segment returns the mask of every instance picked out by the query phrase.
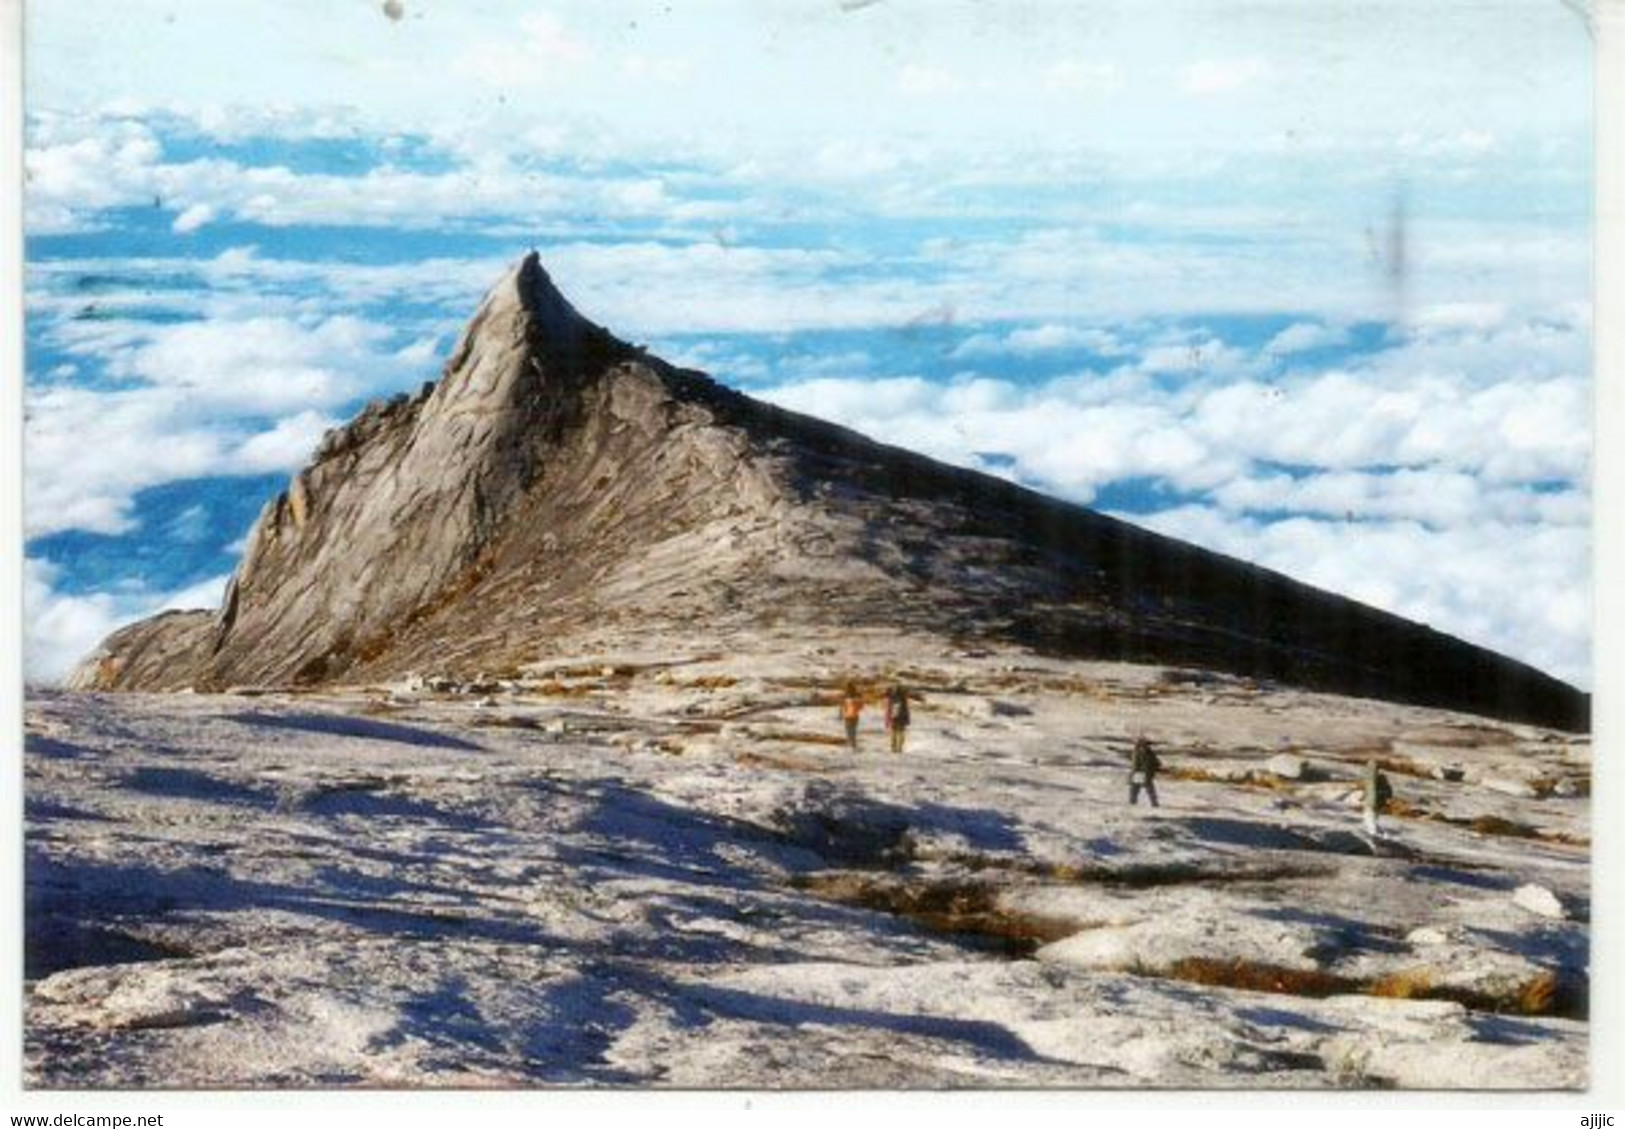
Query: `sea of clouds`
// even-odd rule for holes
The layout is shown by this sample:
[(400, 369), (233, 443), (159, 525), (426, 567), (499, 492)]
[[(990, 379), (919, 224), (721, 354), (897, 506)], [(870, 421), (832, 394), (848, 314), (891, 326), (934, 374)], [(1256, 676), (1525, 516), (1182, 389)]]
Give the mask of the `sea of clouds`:
[[(1590, 253), (1585, 154), (1459, 133), (1356, 146), (1130, 156), (1015, 146), (961, 153), (940, 144), (735, 148), (702, 140), (678, 151), (562, 131), (404, 131), (340, 110), (201, 111), (133, 105), (30, 114), (27, 139), (26, 664), (32, 679), (53, 680), (113, 627), (163, 607), (207, 605), (217, 598), (260, 503), (332, 427), (368, 400), (432, 380), (454, 335), (500, 270), (531, 245), (579, 309), (621, 335), (754, 394), (957, 464), (981, 468), (1374, 604), (1517, 657), (1584, 686), (1590, 678)], [(1214, 70), (1186, 76), (1203, 93), (1257, 77)], [(921, 71), (898, 78), (922, 97), (954, 79)], [(1086, 70), (1049, 79), (1089, 87), (1112, 77)], [(645, 81), (677, 80), (646, 59)]]

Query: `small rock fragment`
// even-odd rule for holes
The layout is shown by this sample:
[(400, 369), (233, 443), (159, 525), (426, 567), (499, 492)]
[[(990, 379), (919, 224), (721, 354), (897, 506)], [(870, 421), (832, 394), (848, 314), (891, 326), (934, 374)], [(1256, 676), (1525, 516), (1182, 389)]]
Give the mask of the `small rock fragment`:
[(1503, 777), (1485, 777), (1481, 782), (1482, 786), (1487, 789), (1518, 798), (1529, 799), (1537, 798), (1537, 792), (1532, 783), (1526, 780)]
[(1567, 918), (1567, 911), (1558, 897), (1549, 889), (1538, 884), (1530, 883), (1518, 887), (1513, 893), (1513, 901), (1522, 908), (1537, 915), (1552, 919), (1561, 920)]
[(1302, 757), (1283, 753), (1271, 757), (1264, 767), (1272, 774), (1280, 779), (1293, 780), (1301, 780), (1305, 778), (1307, 773), (1307, 765)]

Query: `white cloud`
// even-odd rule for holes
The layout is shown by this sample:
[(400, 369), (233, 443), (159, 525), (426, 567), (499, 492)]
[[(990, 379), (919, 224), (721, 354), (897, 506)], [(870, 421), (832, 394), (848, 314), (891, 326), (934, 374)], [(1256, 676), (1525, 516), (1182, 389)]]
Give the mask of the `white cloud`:
[(1262, 59), (1250, 58), (1202, 60), (1187, 66), (1182, 74), (1183, 87), (1187, 93), (1199, 95), (1229, 93), (1255, 83), (1271, 74), (1273, 68)]
[(1446, 465), (1504, 482), (1581, 478), (1587, 473), (1591, 392), (1581, 376), (1536, 382), (1508, 380), (1477, 389), (1461, 377), (1422, 373), (1407, 381), (1367, 370), (1359, 372), (1334, 372), (1279, 385), (1246, 380), (1207, 392), (1193, 407), (1189, 426), (1211, 446), (1247, 452), (1252, 458), (1287, 464), (1345, 469), (1376, 465), (1393, 466)]
[[(109, 375), (185, 391), (194, 416), (215, 408), (246, 415), (284, 412), (308, 406), (331, 406), (356, 397), (364, 390), (400, 375), (388, 345), (393, 333), (385, 327), (343, 314), (310, 325), (278, 316), (164, 325), (147, 324), (131, 328), (143, 338), (110, 355), (104, 344), (98, 347)], [(69, 350), (84, 355), (91, 351), (74, 343)]]
[(1100, 94), (1114, 91), (1124, 86), (1124, 76), (1115, 64), (1077, 60), (1073, 59), (1056, 62), (1044, 68), (1041, 75), (1042, 84), (1045, 90), (1052, 92)]
[[(1114, 159), (1063, 149), (1011, 153), (993, 146), (968, 154), (952, 147), (861, 135), (827, 137), (799, 149), (763, 147), (742, 161), (726, 143), (682, 145), (688, 169), (659, 175), (626, 171), (671, 158), (575, 125), (550, 121), (508, 134), (449, 134), (433, 143), (452, 162), (446, 168), (401, 168), (376, 148), (373, 163), (352, 176), (299, 171), (280, 165), (166, 158), (151, 126), (119, 119), (57, 115), (30, 131), (28, 223), (37, 234), (106, 223), (105, 208), (160, 202), (187, 215), (281, 226), (344, 224), (396, 229), (463, 229), (528, 238), (571, 230), (586, 215), (596, 224), (648, 223), (667, 245), (696, 240), (739, 244), (784, 222), (852, 228), (902, 218), (962, 222), (983, 217), (1019, 222), (1023, 235), (977, 235), (923, 243), (919, 260), (887, 264), (893, 278), (865, 281), (872, 315), (858, 319), (856, 300), (800, 306), (794, 326), (830, 309), (832, 325), (882, 322), (894, 317), (894, 293), (935, 289), (917, 307), (950, 303), (964, 320), (1078, 318), (1081, 279), (1091, 320), (1186, 311), (1278, 312), (1283, 293), (1301, 310), (1329, 323), (1396, 316), (1393, 286), (1358, 225), (1349, 225), (1342, 193), (1369, 193), (1373, 156), (1363, 152), (1315, 159), (1316, 193), (1303, 193), (1296, 152), (1262, 161), (1202, 153)], [(1589, 242), (1581, 219), (1555, 226), (1512, 213), (1477, 221), (1422, 218), (1413, 223), (1406, 311), (1422, 327), (1509, 307), (1584, 299), (1589, 283)], [(1072, 182), (1113, 185), (1110, 197), (1097, 203), (1028, 204), (1027, 191)], [(363, 151), (397, 136), (350, 122), (350, 136)], [(287, 128), (318, 134), (331, 127), (293, 117)], [(1387, 185), (1374, 222), (1388, 214)]]
[(1350, 519), (1415, 521), (1439, 528), (1486, 520), (1556, 526), (1584, 526), (1590, 520), (1590, 503), (1579, 486), (1553, 491), (1538, 491), (1527, 487), (1492, 484), (1477, 475), (1458, 470), (1428, 467), (1390, 471), (1330, 471), (1295, 476), (1278, 473), (1250, 474), (1222, 483), (1211, 496), (1226, 512), (1284, 512)]
[[(1479, 367), (1497, 356), (1517, 358), (1526, 324), (1472, 342), (1455, 353), (1435, 340), (1408, 341), (1339, 369), (1280, 377), (1271, 375), (1270, 345), (1256, 354), (1200, 332), (1179, 341), (1120, 346), (1129, 355), (1109, 374), (1081, 374), (1027, 386), (991, 381), (1001, 394), (981, 404), (956, 399), (962, 386), (911, 382), (901, 386), (861, 379), (788, 386), (767, 393), (785, 404), (814, 410), (872, 433), (909, 427), (932, 445), (931, 453), (959, 462), (978, 449), (1009, 452), (1025, 475), (1063, 493), (1090, 493), (1116, 478), (1162, 476), (1181, 487), (1206, 489), (1230, 479), (1229, 504), (1254, 509), (1274, 502), (1308, 511), (1383, 516), (1446, 512), (1459, 485), (1474, 480), (1484, 489), (1584, 482), (1589, 466), (1590, 394), (1584, 375), (1493, 372)], [(1325, 473), (1288, 491), (1243, 469), (1253, 464), (1308, 467)], [(957, 350), (995, 356), (1020, 330), (970, 339)], [(1497, 504), (1563, 511), (1562, 499), (1502, 492)], [(1584, 333), (1573, 326), (1542, 346), (1548, 352), (1584, 345)], [(951, 430), (904, 417), (910, 412), (953, 419)], [(1403, 495), (1429, 495), (1420, 512), (1404, 509)], [(1050, 341), (1050, 327), (1040, 325), (1029, 340)], [(1172, 375), (1186, 378), (1169, 387), (1150, 378)], [(1480, 517), (1490, 493), (1474, 502)], [(894, 397), (906, 386), (907, 403)]]
[(217, 213), (214, 207), (208, 204), (194, 204), (180, 213), (172, 223), (172, 230), (178, 234), (188, 234), (196, 231), (217, 219)]
[(935, 96), (954, 93), (961, 89), (962, 83), (956, 75), (945, 68), (921, 64), (907, 64), (898, 73), (895, 83), (896, 89), (903, 94), (913, 96)]
[(308, 461), (324, 433), (342, 422), (312, 409), (280, 420), (269, 430), (253, 434), (239, 444), (234, 453), (233, 466), (238, 473), (264, 473), (292, 470)]
[[(433, 229), (454, 221), (509, 219), (536, 226), (589, 214), (606, 219), (644, 217), (671, 223), (713, 221), (751, 210), (745, 198), (673, 198), (657, 179), (636, 175), (603, 175), (589, 162), (578, 172), (539, 168), (521, 140), (500, 137), (486, 147), (466, 145), (454, 167), (428, 172), (399, 168), (381, 157), (357, 175), (299, 172), (279, 164), (245, 164), (221, 158), (168, 161), (154, 131), (145, 124), (91, 117), (37, 131), (25, 156), (28, 178), (25, 218), (30, 231), (40, 234), (94, 227), (100, 210), (154, 203), (182, 209), (172, 228), (182, 235), (223, 217), (275, 226), (347, 224)], [(388, 136), (376, 133), (369, 138), (381, 146)]]
[(45, 140), (36, 137), (24, 153), (25, 185), (25, 223), (30, 231), (42, 233), (69, 231), (87, 224), (87, 212), (151, 199), (158, 191), (153, 172), (161, 156), (161, 146), (150, 127), (135, 121), (92, 118), (61, 127), (60, 134), (47, 132)]
[(780, 388), (764, 394), (783, 407), (843, 422), (897, 418), (929, 408), (941, 393), (941, 387), (917, 377), (901, 377), (869, 380), (820, 378)]
[(1001, 452), (1013, 461), (1009, 473), (1061, 495), (1085, 501), (1107, 483), (1123, 478), (1151, 475), (1190, 485), (1211, 485), (1226, 472), (1228, 464), (1195, 440), (1165, 404), (1093, 403), (1072, 395), (1073, 384), (1063, 381), (1032, 387), (982, 378), (942, 385), (916, 378), (823, 380), (763, 390), (760, 394), (778, 404), (840, 422), (881, 440), (902, 445), (959, 465), (977, 465), (979, 452)]
[(692, 77), (695, 66), (693, 60), (687, 57), (656, 57), (633, 53), (621, 61), (621, 72), (629, 78), (660, 84), (673, 84), (680, 83)]
[(573, 71), (591, 59), (595, 52), (589, 44), (571, 32), (555, 17), (546, 13), (535, 13), (519, 19), (518, 36), (486, 39), (472, 45), (455, 56), (450, 65), (452, 73), (488, 86), (509, 87), (545, 84)]
[(1399, 149), (1427, 158), (1454, 157), (1478, 157), (1493, 152), (1500, 142), (1494, 133), (1483, 129), (1471, 128), (1447, 135), (1425, 134), (1411, 129), (1401, 133), (1397, 139)]
[(1120, 341), (1108, 330), (1048, 323), (1012, 330), (1003, 335), (975, 334), (957, 346), (951, 355), (963, 359), (994, 357), (1005, 355), (1028, 357), (1051, 352), (1087, 350), (1101, 356), (1122, 356), (1126, 350)]
[(124, 621), (117, 600), (106, 592), (84, 595), (58, 595), (51, 586), (59, 572), (46, 562), (25, 557), (24, 566), (24, 611), (27, 627), (24, 633), (24, 675), (33, 683), (53, 683), (59, 680), (105, 636)]
[(822, 178), (837, 181), (866, 180), (891, 173), (899, 168), (903, 157), (895, 147), (836, 139), (821, 146), (814, 155), (813, 168)]
[(1505, 303), (1491, 302), (1452, 302), (1429, 305), (1408, 313), (1407, 321), (1411, 327), (1422, 332), (1455, 329), (1491, 331), (1503, 325), (1509, 315)]
[[(192, 107), (235, 96), (250, 104), (320, 98), (383, 119), (473, 124), (483, 116), (509, 127), (539, 113), (582, 119), (598, 115), (624, 133), (670, 139), (695, 123), (736, 122), (749, 150), (786, 134), (797, 149), (855, 130), (880, 141), (923, 129), (938, 137), (1009, 135), (1044, 130), (1106, 147), (1236, 146), (1293, 126), (1302, 137), (1398, 136), (1410, 128), (1445, 138), (1481, 131), (1508, 137), (1581, 137), (1589, 124), (1589, 41), (1561, 5), (1414, 5), (1365, 18), (1329, 20), (1315, 5), (1279, 6), (1267, 20), (1242, 19), (1228, 6), (1193, 1), (1147, 6), (1050, 5), (1024, 13), (872, 4), (854, 19), (829, 4), (747, 19), (736, 5), (692, 5), (669, 17), (656, 5), (619, 6), (613, 19), (586, 0), (554, 0), (527, 24), (514, 18), (518, 3), (408, 6), (421, 19), (381, 20), (376, 2), (339, 5), (283, 0), (279, 26), (321, 28), (323, 50), (312, 50), (308, 35), (277, 35), (214, 6), (165, 26), (156, 7), (111, 0), (82, 0), (32, 14), (30, 98), (41, 107), (84, 108), (115, 97)], [(1228, 87), (1240, 70), (1267, 58), (1283, 95), (1254, 114), (1221, 121), (1188, 113), (1178, 62), (1198, 60), (1189, 78), (1199, 87)], [(928, 98), (900, 107), (892, 100), (900, 50), (931, 68), (998, 84), (1000, 97), (950, 116), (934, 114)], [(1041, 80), (1048, 70), (1063, 84), (1088, 80), (1097, 60), (1109, 60), (1123, 75), (1129, 111), (1085, 122), (1044, 120), (1055, 98)], [(620, 55), (632, 49), (652, 58), (693, 56), (701, 60), (681, 99), (641, 99), (642, 87), (625, 90)], [(562, 71), (544, 110), (517, 96), (501, 107), (493, 96)], [(148, 11), (163, 35), (110, 36), (133, 11)], [(1349, 90), (1360, 91), (1359, 114), (1349, 113)], [(1517, 83), (1483, 82), (1511, 69)]]
[(1346, 345), (1350, 339), (1347, 330), (1341, 327), (1308, 322), (1299, 322), (1285, 328), (1269, 341), (1264, 350), (1267, 354), (1282, 355)]
[(220, 607), (231, 574), (222, 574), (199, 582), (159, 598), (156, 610), (212, 610)]
[(1232, 378), (1258, 372), (1262, 366), (1259, 358), (1242, 349), (1231, 346), (1212, 336), (1197, 336), (1175, 343), (1152, 345), (1142, 352), (1136, 366), (1146, 373), (1192, 377), (1223, 377)]
[(410, 351), (405, 358), (390, 348), (390, 332), (354, 317), (331, 317), (308, 325), (276, 317), (165, 325), (133, 322), (67, 323), (58, 330), (69, 353), (100, 359), (108, 373), (129, 383), (113, 392), (57, 384), (28, 389), (25, 395), (25, 524), (30, 537), (73, 529), (120, 535), (136, 528), (131, 506), (138, 491), (168, 482), (198, 477), (291, 471), (304, 462), (331, 419), (328, 411), (371, 392), (401, 388), (428, 374)]
[(153, 593), (138, 588), (117, 593), (68, 594), (56, 591), (61, 569), (39, 558), (24, 559), (24, 670), (29, 683), (50, 685), (59, 681), (113, 631), (162, 610), (219, 607), (228, 576), (213, 577), (176, 592)]

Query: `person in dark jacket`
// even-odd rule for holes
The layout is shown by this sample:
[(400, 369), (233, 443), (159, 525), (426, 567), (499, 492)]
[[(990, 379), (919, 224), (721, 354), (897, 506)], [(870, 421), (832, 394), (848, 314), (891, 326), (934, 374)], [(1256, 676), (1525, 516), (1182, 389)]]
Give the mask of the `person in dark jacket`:
[(1144, 788), (1152, 807), (1160, 807), (1154, 781), (1156, 775), (1160, 768), (1160, 761), (1153, 749), (1151, 743), (1143, 735), (1135, 739), (1131, 758), (1130, 787), (1130, 804), (1136, 806), (1140, 790)]
[(900, 685), (893, 685), (887, 692), (885, 704), (885, 724), (890, 736), (890, 745), (892, 754), (899, 754), (903, 753), (907, 730), (911, 720), (908, 694), (905, 688)]
[(1373, 839), (1380, 839), (1384, 837), (1380, 827), (1379, 819), (1392, 797), (1392, 787), (1385, 773), (1381, 770), (1375, 758), (1368, 760), (1364, 788), (1363, 805), (1364, 825), (1367, 832)]

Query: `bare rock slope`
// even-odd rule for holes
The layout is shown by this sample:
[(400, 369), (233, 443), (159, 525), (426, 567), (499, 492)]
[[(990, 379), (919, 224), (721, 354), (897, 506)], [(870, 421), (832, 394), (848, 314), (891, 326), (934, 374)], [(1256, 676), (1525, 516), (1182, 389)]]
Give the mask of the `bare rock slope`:
[[(1590, 1031), (1590, 740), (1531, 727), (1146, 666), (1053, 660), (990, 647), (981, 658), (888, 632), (855, 632), (840, 651), (769, 634), (733, 654), (584, 652), (491, 690), (396, 686), (242, 695), (34, 694), (26, 713), (24, 1080), (43, 1088), (940, 1087), (1573, 1089), (1586, 1086)], [(827, 686), (854, 665), (867, 682), (906, 664), (917, 701), (906, 753), (892, 756), (870, 712), (856, 754), (843, 748)], [(1127, 755), (1135, 732), (1151, 733), (1165, 757), (1159, 808), (1127, 805)], [(1361, 780), (1369, 757), (1384, 763), (1396, 791), (1379, 840), (1360, 834)]]
[(349, 684), (422, 673), (510, 672), (617, 628), (641, 638), (727, 639), (757, 627), (813, 631), (877, 624), (940, 638), (1013, 644), (1057, 656), (1193, 665), (1322, 690), (1442, 707), (1573, 730), (1588, 726), (1587, 696), (1525, 665), (1340, 597), (978, 473), (956, 469), (747, 397), (644, 353), (582, 317), (557, 290), (532, 252), (487, 295), (435, 384), (370, 408), (325, 439), (313, 460), (263, 511), (220, 611), (169, 613), (116, 632), (73, 676), (76, 688), (150, 690)]

